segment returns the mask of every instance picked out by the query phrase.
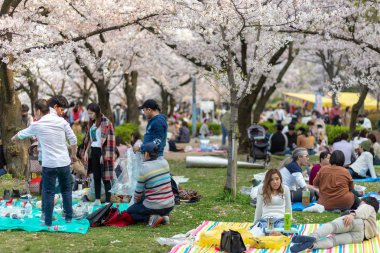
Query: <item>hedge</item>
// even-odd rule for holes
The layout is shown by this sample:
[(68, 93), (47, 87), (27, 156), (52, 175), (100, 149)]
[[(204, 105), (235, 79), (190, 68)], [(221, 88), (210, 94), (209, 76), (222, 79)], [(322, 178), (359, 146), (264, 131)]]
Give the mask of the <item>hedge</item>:
[(115, 129), (115, 135), (121, 137), (123, 143), (130, 143), (131, 141), (131, 136), (133, 132), (138, 132), (139, 130), (139, 129), (138, 125), (131, 123), (128, 123), (117, 126)]
[[(214, 135), (221, 135), (221, 125), (217, 123), (208, 123), (208, 127), (209, 129), (213, 134)], [(199, 134), (200, 126), (201, 128), (202, 123), (198, 122), (197, 125), (197, 134)], [(190, 130), (190, 131), (192, 135), (192, 124), (190, 123), (188, 123), (188, 126)]]
[(373, 130), (380, 129), (379, 123), (380, 117), (380, 113), (371, 113), (369, 114), (368, 114), (367, 118), (371, 121), (372, 125), (372, 128)]
[[(335, 126), (327, 124), (326, 125), (326, 132), (328, 139), (329, 144), (331, 145), (334, 139), (339, 136), (344, 132), (349, 133), (349, 127), (341, 126)], [(259, 124), (268, 127), (269, 132), (272, 133), (276, 132), (276, 123), (272, 123), (267, 121), (266, 122), (262, 122)], [(299, 127), (303, 126), (306, 130), (308, 128), (306, 124), (302, 124), (298, 123), (297, 125), (296, 123), (296, 131)]]

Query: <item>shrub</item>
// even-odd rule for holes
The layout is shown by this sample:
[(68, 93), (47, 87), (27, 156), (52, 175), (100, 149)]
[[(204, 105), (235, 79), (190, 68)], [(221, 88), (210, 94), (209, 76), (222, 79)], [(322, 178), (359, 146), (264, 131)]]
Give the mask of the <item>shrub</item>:
[(326, 132), (328, 139), (329, 146), (330, 144), (331, 146), (335, 138), (339, 137), (343, 132), (349, 133), (349, 127), (344, 126), (340, 126), (326, 125)]
[(80, 134), (76, 134), (77, 140), (78, 145), (82, 144), (83, 140), (85, 136), (85, 133), (78, 133)]
[[(221, 135), (221, 125), (217, 123), (208, 123), (208, 127), (209, 129), (213, 134), (214, 135)], [(197, 134), (199, 134), (200, 126), (201, 128), (202, 123), (198, 122), (197, 123)], [(192, 124), (190, 123), (188, 123), (188, 126), (190, 130), (191, 135), (192, 133)]]
[(138, 125), (131, 123), (127, 123), (117, 126), (115, 129), (115, 134), (116, 136), (120, 136), (124, 144), (125, 142), (130, 143), (131, 141), (131, 134), (134, 132), (140, 131)]
[(375, 130), (380, 128), (378, 122), (379, 124), (380, 117), (380, 113), (370, 113), (372, 114), (368, 114), (367, 118), (371, 121), (372, 125), (372, 129)]

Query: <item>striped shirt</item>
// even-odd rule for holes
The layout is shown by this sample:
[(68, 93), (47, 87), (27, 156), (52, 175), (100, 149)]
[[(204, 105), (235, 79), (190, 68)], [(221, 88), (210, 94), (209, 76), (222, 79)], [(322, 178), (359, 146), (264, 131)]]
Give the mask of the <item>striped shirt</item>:
[(142, 168), (139, 173), (138, 182), (136, 188), (134, 197), (136, 202), (139, 202), (144, 194), (144, 198), (143, 205), (148, 208), (153, 209), (160, 209), (169, 208), (174, 206), (174, 196), (172, 190), (170, 173), (169, 166), (168, 162), (164, 159), (156, 159), (158, 160), (146, 161), (144, 162)]

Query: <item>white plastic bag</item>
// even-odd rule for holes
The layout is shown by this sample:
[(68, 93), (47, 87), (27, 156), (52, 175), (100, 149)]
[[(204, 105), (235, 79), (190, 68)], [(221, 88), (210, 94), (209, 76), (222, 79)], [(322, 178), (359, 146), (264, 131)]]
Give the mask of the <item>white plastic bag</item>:
[(126, 166), (127, 167), (123, 168), (122, 172), (111, 189), (110, 192), (121, 195), (128, 195), (133, 196), (137, 182), (139, 171), (142, 165), (143, 159), (141, 153), (134, 153), (132, 149), (130, 148), (129, 148), (126, 153)]

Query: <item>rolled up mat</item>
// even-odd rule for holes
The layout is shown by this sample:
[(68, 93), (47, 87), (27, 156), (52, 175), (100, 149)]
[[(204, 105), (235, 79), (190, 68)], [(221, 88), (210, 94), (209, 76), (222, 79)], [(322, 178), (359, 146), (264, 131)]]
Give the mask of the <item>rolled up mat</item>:
[[(189, 168), (223, 168), (227, 167), (228, 163), (228, 160), (223, 158), (210, 156), (187, 156), (186, 159), (186, 167)], [(263, 163), (253, 163), (238, 161), (236, 165), (240, 168), (263, 168)]]

